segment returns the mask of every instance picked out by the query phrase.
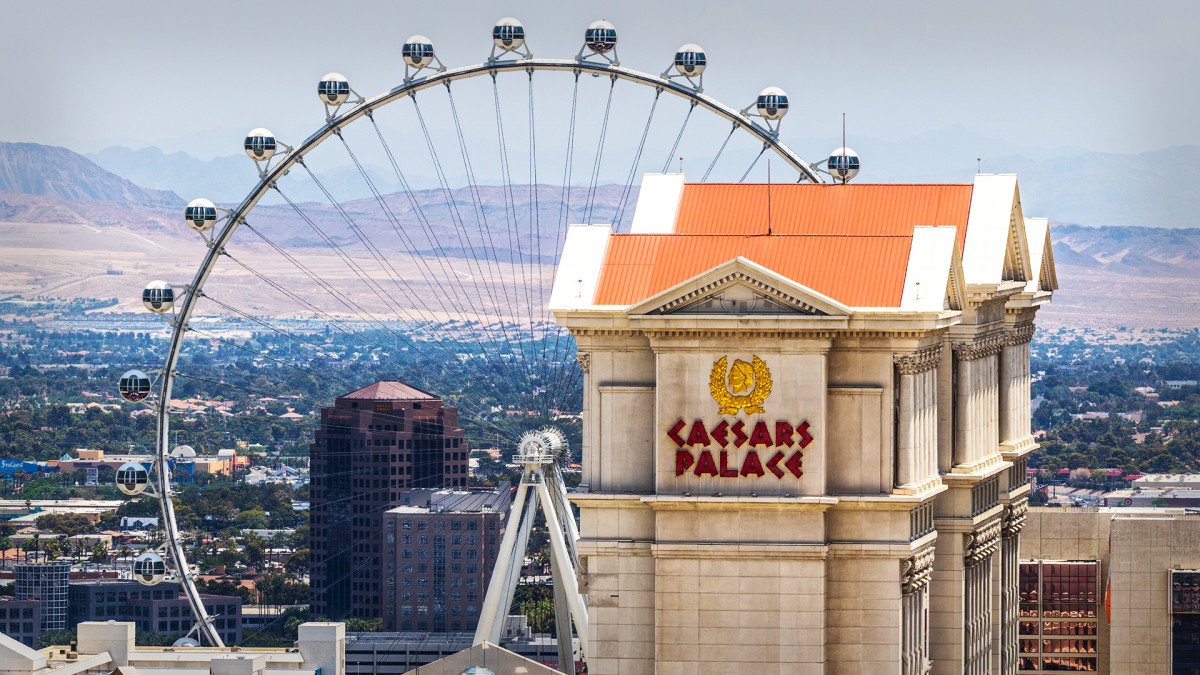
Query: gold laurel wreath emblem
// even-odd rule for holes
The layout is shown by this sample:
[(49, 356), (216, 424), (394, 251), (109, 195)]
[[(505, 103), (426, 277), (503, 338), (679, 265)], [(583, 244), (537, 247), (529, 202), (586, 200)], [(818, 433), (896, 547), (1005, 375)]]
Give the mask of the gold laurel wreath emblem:
[(769, 369), (763, 360), (756, 356), (752, 356), (752, 368), (754, 379), (753, 389), (746, 395), (735, 395), (728, 390), (726, 384), (728, 364), (727, 357), (723, 357), (714, 364), (710, 377), (710, 391), (713, 398), (720, 406), (719, 413), (732, 415), (743, 409), (749, 414), (766, 412), (762, 406), (772, 391), (772, 381)]

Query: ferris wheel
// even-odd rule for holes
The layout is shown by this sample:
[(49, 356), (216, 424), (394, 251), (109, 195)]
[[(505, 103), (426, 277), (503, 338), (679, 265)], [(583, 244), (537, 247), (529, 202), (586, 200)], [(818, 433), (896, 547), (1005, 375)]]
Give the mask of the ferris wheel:
[[(581, 376), (571, 336), (555, 326), (546, 303), (567, 224), (578, 222), (628, 228), (642, 173), (666, 173), (686, 156), (703, 169), (701, 182), (718, 179), (740, 182), (760, 176), (769, 150), (799, 182), (847, 182), (860, 171), (859, 157), (847, 146), (810, 164), (782, 142), (780, 135), (791, 101), (783, 88), (766, 86), (743, 107), (726, 105), (703, 91), (708, 55), (698, 44), (681, 45), (659, 75), (627, 68), (618, 57), (618, 31), (609, 21), (592, 22), (574, 59), (534, 57), (522, 22), (506, 17), (493, 26), (491, 53), (480, 64), (448, 69), (429, 38), (416, 34), (402, 45), (403, 74), (399, 84), (374, 97), (364, 98), (341, 73), (328, 73), (316, 84), (324, 120), (311, 135), (290, 145), (265, 128), (250, 130), (243, 143), (258, 180), (241, 202), (222, 206), (202, 197), (187, 204), (185, 221), (207, 247), (190, 283), (151, 281), (142, 292), (144, 307), (170, 323), (169, 347), (161, 369), (127, 371), (117, 385), (123, 399), (152, 407), (158, 419), (153, 467), (128, 463), (115, 476), (125, 494), (153, 494), (160, 502), (165, 543), (134, 561), (134, 578), (152, 585), (174, 573), (197, 619), (194, 636), (213, 646), (225, 645), (196, 588), (171, 499), (172, 439), (173, 392), (180, 381), (201, 381), (210, 387), (237, 386), (196, 374), (187, 350), (189, 334), (215, 340), (286, 369), (305, 370), (303, 361), (281, 359), (208, 329), (196, 319), (206, 312), (235, 317), (255, 330), (292, 339), (316, 358), (348, 359), (299, 324), (302, 318), (367, 346), (375, 359), (402, 359), (428, 391), (458, 392), (469, 379), (471, 394), (450, 400), (463, 420), (513, 446), (531, 429), (510, 421), (525, 414), (541, 421), (580, 412)], [(354, 360), (335, 375), (349, 390), (362, 387)], [(570, 514), (561, 494), (543, 497)], [(558, 535), (577, 538), (572, 519)]]

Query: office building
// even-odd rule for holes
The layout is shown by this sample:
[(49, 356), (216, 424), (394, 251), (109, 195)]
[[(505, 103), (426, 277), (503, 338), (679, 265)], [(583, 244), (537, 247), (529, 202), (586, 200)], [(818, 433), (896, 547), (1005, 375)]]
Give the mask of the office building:
[(37, 600), (40, 604), (40, 630), (65, 629), (67, 625), (68, 591), (70, 564), (63, 562), (46, 562), (40, 563), (19, 564), (14, 566), (14, 582), (15, 596), (17, 600)]
[(30, 647), (34, 646), (37, 638), (41, 631), (41, 615), (40, 600), (20, 600), (10, 597), (0, 597), (0, 632)]
[[(1021, 673), (1067, 670), (1116, 674), (1187, 675), (1200, 672), (1200, 516), (1190, 509), (1137, 507), (1031, 508), (1021, 547)], [(1037, 598), (1029, 595), (1036, 588)]]
[(458, 422), (456, 409), (445, 405), (440, 397), (399, 382), (383, 381), (337, 398), (334, 405), (322, 410), (321, 425), (310, 448), (311, 468), (310, 538), (312, 598), (312, 616), (334, 619), (383, 617), (383, 592), (381, 533), (383, 512), (404, 503), (403, 493), (414, 488), (464, 488), (468, 483), (468, 449)]
[(496, 492), (468, 491), (414, 491), (408, 495), (410, 503), (385, 511), (381, 545), (384, 553), (383, 628), (388, 631), (474, 631), (495, 562), (511, 501), (511, 491), (506, 483)]
[[(68, 627), (73, 627), (82, 622), (114, 620), (134, 622), (139, 630), (162, 635), (174, 635), (188, 632), (195, 622), (190, 605), (185, 597), (181, 596), (179, 582), (165, 581), (151, 587), (131, 580), (102, 579), (88, 582), (73, 582), (69, 584), (69, 608)], [(239, 596), (201, 595), (208, 615), (214, 617), (214, 625), (227, 645), (241, 642), (242, 601)]]

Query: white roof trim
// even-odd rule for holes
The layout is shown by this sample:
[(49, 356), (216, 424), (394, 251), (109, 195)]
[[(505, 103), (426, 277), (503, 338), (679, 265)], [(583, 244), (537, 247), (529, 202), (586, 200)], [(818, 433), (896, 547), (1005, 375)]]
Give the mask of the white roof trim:
[(592, 306), (612, 230), (610, 225), (571, 225), (568, 229), (550, 297), (549, 306), (550, 311), (576, 309)]
[(686, 178), (683, 173), (663, 174), (647, 173), (643, 177), (630, 231), (637, 234), (673, 234)]
[[(845, 316), (853, 313), (850, 307), (743, 257), (737, 257), (661, 292), (629, 308), (626, 313), (633, 315), (649, 314), (655, 312), (664, 312), (675, 306), (682, 306), (701, 298), (717, 288), (731, 282), (749, 281), (763, 290), (786, 299), (791, 304), (801, 303), (805, 306), (826, 315)], [(730, 277), (739, 277), (736, 281)]]
[(901, 311), (924, 312), (941, 312), (945, 310), (945, 301), (949, 294), (952, 309), (960, 309), (965, 293), (961, 275), (961, 262), (958, 257), (957, 233), (954, 227), (915, 227), (913, 235), (900, 306)]
[(1026, 285), (1025, 292), (1034, 293), (1043, 290), (1052, 291), (1058, 288), (1051, 244), (1048, 218), (1024, 218), (1026, 237), (1030, 247), (1030, 267), (1034, 271)]
[(1029, 250), (1022, 215), (1016, 176), (1011, 174), (978, 174), (975, 179), (968, 219), (966, 239), (961, 256), (967, 285), (996, 285), (1005, 281), (1006, 256), (1016, 256), (1021, 281), (1027, 281), (1032, 275), (1029, 263)]

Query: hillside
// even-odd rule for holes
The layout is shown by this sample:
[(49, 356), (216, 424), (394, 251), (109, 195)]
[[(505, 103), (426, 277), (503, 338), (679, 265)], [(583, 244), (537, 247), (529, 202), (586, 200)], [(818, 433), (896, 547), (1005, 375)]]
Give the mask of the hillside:
[(29, 143), (12, 143), (0, 142), (0, 191), (53, 198), (68, 202), (113, 202), (144, 206), (168, 206), (183, 205), (183, 200), (172, 192), (142, 188), (130, 181), (103, 169), (90, 160), (65, 148)]

